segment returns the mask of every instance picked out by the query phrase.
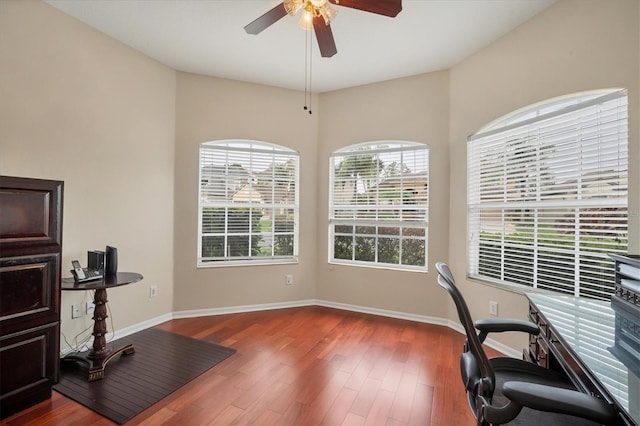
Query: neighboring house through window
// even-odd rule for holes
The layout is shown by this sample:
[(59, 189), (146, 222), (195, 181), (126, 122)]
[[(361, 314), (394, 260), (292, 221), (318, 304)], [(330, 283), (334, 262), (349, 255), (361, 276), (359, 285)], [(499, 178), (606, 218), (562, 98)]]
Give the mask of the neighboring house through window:
[(198, 266), (238, 265), (297, 262), (298, 252), (298, 209), (299, 154), (288, 148), (264, 142), (243, 140), (226, 140), (202, 143), (200, 147), (200, 164), (198, 226)]
[(627, 209), (628, 153), (627, 96), (625, 90), (610, 90), (578, 94), (549, 101), (515, 113), (493, 124), (469, 138), (467, 151), (468, 171), (468, 210), (469, 244), (468, 272), (470, 277), (523, 289), (536, 288), (579, 296), (608, 300), (614, 289), (614, 265), (608, 253), (627, 253), (628, 240)]
[(332, 153), (330, 160), (329, 256), (329, 263), (423, 271), (427, 271), (428, 225), (428, 187), (429, 151), (427, 145), (412, 142), (390, 141), (377, 141), (348, 147)]

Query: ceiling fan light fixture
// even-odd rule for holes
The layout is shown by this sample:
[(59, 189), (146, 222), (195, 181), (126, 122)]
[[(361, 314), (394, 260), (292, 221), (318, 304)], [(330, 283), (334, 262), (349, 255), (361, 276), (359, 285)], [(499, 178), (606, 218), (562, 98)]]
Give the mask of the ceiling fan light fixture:
[(322, 16), (324, 20), (326, 25), (329, 25), (331, 21), (335, 18), (337, 14), (337, 10), (331, 7), (329, 3), (327, 2), (326, 2), (315, 10)]
[(305, 30), (309, 31), (313, 29), (313, 15), (314, 17), (313, 11), (309, 11), (305, 8), (298, 23), (298, 27), (304, 30)]
[(331, 7), (330, 3), (326, 0), (284, 0), (283, 4), (286, 11), (289, 15), (293, 16), (301, 9), (303, 9), (303, 13), (298, 25), (301, 29), (310, 30), (313, 28), (313, 18), (322, 16), (327, 26), (334, 19), (338, 11)]
[(305, 0), (284, 0), (283, 3), (285, 9), (288, 14), (292, 16), (296, 15), (299, 10), (305, 5)]

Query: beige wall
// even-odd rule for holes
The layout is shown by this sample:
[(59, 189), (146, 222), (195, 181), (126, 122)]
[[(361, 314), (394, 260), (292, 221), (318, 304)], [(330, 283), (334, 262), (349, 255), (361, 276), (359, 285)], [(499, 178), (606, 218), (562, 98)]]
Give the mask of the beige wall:
[[(141, 283), (109, 290), (110, 318), (117, 330), (171, 312), (173, 296), (173, 232), (175, 72), (113, 40), (41, 2), (2, 0), (0, 4), (0, 174), (59, 180), (64, 180), (63, 256), (62, 260), (63, 276), (69, 276), (70, 259), (78, 259), (86, 266), (86, 251), (113, 245), (119, 249), (119, 271), (138, 271), (145, 276)], [(62, 331), (68, 341), (93, 323), (89, 317), (71, 320), (71, 303), (78, 303), (90, 295), (67, 291), (62, 294)], [(150, 300), (148, 287), (157, 286), (158, 296)]]
[[(490, 121), (525, 105), (563, 94), (603, 87), (628, 87), (630, 100), (631, 230), (632, 250), (640, 251), (639, 43), (638, 26), (640, 13), (637, 0), (563, 0), (450, 70), (400, 79), (323, 94), (314, 98), (314, 114), (310, 116), (301, 109), (305, 97), (299, 92), (173, 71), (36, 0), (0, 0), (0, 174), (65, 180), (63, 262), (66, 270), (72, 257), (85, 261), (86, 250), (114, 244), (120, 251), (120, 270), (137, 270), (145, 275), (143, 282), (110, 291), (111, 317), (117, 330), (179, 311), (233, 307), (315, 299), (427, 316), (455, 319), (453, 306), (436, 282), (433, 264), (441, 259), (450, 262), (476, 317), (487, 316), (489, 299), (500, 302), (500, 315), (524, 317), (527, 305), (523, 296), (466, 280), (466, 137)], [(331, 151), (356, 143), (387, 138), (428, 143), (430, 150), (429, 273), (417, 273), (327, 265), (328, 156)], [(254, 267), (196, 268), (198, 147), (201, 142), (227, 138), (257, 139), (289, 147), (301, 152), (300, 264)], [(88, 318), (70, 321), (70, 305), (80, 301), (84, 295), (63, 293), (62, 328), (68, 340), (91, 323)], [(521, 339), (508, 338), (503, 340), (517, 349), (524, 345)], [(158, 297), (148, 298), (149, 285), (158, 286)], [(284, 274), (294, 275), (293, 286), (284, 286)]]
[[(323, 112), (314, 98), (314, 112), (311, 116), (303, 110), (304, 95), (300, 92), (178, 72), (177, 91), (175, 208), (175, 285), (174, 310), (178, 311), (276, 303), (313, 299), (316, 295), (316, 277), (317, 241), (315, 228), (317, 199), (315, 195), (318, 121)], [(199, 145), (204, 142), (224, 139), (252, 139), (278, 144), (298, 151), (300, 155), (300, 183), (299, 264), (289, 265), (196, 268), (197, 256), (197, 226)], [(284, 274), (293, 274), (294, 285), (285, 286)]]
[[(562, 0), (472, 57), (451, 69), (450, 155), (451, 160), (450, 243), (449, 260), (455, 276), (469, 300), (473, 317), (487, 316), (489, 299), (499, 302), (500, 316), (524, 317), (526, 313), (526, 301), (523, 296), (484, 285), (465, 279), (467, 242), (466, 221), (466, 138), (490, 122), (512, 111), (543, 100), (571, 93), (602, 88), (623, 87), (628, 89), (629, 100), (630, 202), (630, 252), (640, 252), (640, 207), (639, 81), (639, 0)], [(499, 337), (514, 347), (520, 347), (525, 343), (521, 337)]]
[[(318, 246), (318, 286), (317, 297), (322, 300), (413, 314), (440, 317), (446, 316), (446, 305), (442, 303), (446, 294), (436, 284), (434, 262), (447, 259), (448, 251), (448, 195), (449, 163), (448, 146), (449, 72), (443, 71), (347, 89), (321, 95), (322, 114), (320, 120), (317, 190), (318, 196), (318, 220), (317, 224)], [(430, 150), (429, 187), (429, 273), (387, 270), (328, 264), (328, 177), (330, 153), (346, 146), (363, 142), (386, 139), (414, 141), (428, 144)]]

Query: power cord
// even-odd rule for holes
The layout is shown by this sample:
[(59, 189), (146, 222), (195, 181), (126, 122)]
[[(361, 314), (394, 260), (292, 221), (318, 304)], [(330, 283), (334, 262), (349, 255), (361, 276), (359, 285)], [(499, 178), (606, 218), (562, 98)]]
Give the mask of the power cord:
[[(89, 343), (93, 337), (91, 333), (94, 325), (92, 324), (74, 336), (73, 340), (73, 344), (69, 343), (65, 334), (61, 330), (61, 335), (68, 348), (73, 352), (81, 352), (90, 349)], [(115, 339), (115, 330), (112, 312), (108, 303), (106, 303), (111, 330), (111, 336), (105, 340), (109, 342)], [(82, 303), (86, 307), (87, 295), (91, 293), (91, 301), (95, 300), (95, 291), (85, 291)], [(60, 351), (60, 356), (63, 357), (64, 355), (62, 351)], [(94, 316), (95, 314), (95, 304), (94, 306)]]

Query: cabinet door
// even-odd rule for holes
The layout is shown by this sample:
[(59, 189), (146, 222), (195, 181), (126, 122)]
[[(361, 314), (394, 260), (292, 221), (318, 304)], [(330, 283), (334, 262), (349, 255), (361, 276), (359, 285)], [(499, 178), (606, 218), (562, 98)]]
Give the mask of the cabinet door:
[(0, 240), (0, 256), (5, 256), (15, 254), (15, 250), (26, 250), (30, 252), (43, 252), (42, 247), (48, 246), (60, 248), (62, 236), (62, 205), (63, 183), (59, 181), (20, 178), (16, 177), (0, 176)]
[(0, 416), (4, 417), (43, 399), (48, 398), (51, 394), (51, 385), (58, 381), (59, 345), (59, 323), (55, 323), (0, 337), (0, 364), (2, 368), (2, 374), (0, 374)]
[(60, 297), (60, 264), (60, 257), (58, 253), (40, 255), (8, 257), (0, 258), (0, 335), (5, 335), (44, 324), (59, 321)]

